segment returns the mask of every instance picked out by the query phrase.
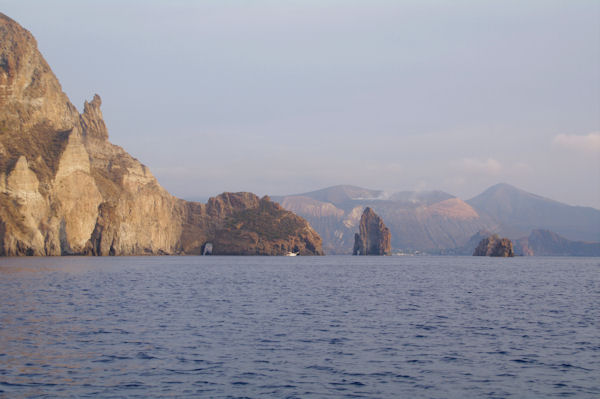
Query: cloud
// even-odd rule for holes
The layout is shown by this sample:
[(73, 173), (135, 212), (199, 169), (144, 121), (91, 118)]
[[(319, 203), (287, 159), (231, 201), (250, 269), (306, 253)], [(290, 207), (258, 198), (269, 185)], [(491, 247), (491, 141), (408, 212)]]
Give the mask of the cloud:
[(491, 158), (485, 160), (481, 160), (472, 158), (464, 158), (456, 162), (457, 168), (464, 172), (471, 174), (496, 175), (500, 174), (503, 169), (502, 164), (498, 160)]
[(553, 144), (554, 146), (570, 150), (587, 153), (600, 153), (600, 132), (595, 132), (584, 135), (558, 134), (553, 140)]

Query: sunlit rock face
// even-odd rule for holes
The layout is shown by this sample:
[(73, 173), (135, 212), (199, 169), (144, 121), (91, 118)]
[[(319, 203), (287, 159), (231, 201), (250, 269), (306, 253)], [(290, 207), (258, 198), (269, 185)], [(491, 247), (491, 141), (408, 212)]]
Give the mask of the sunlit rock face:
[(55, 255), (78, 254), (103, 255), (178, 254), (200, 254), (203, 246), (210, 241), (214, 247), (213, 254), (256, 254), (280, 255), (293, 252), (305, 255), (322, 254), (320, 237), (305, 220), (281, 208), (266, 198), (261, 199), (250, 193), (226, 193), (210, 200), (208, 204), (188, 202), (175, 198), (160, 186), (150, 170), (121, 148), (110, 143), (101, 110), (101, 98), (97, 95), (85, 105), (81, 115), (63, 92), (57, 79), (38, 50), (34, 37), (14, 21), (0, 13), (0, 255)]

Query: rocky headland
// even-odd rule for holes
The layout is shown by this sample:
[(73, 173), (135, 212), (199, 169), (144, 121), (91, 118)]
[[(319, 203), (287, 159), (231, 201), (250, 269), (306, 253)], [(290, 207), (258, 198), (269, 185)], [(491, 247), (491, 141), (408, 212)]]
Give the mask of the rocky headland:
[(383, 221), (371, 208), (366, 207), (360, 219), (359, 232), (355, 234), (355, 241), (353, 251), (353, 255), (389, 255), (391, 251), (391, 235), (390, 231), (385, 225)]
[(473, 256), (507, 257), (513, 257), (514, 255), (513, 244), (511, 240), (507, 238), (501, 238), (497, 235), (493, 235), (486, 238), (482, 239), (478, 245), (473, 253)]
[(85, 105), (81, 115), (62, 91), (59, 82), (38, 50), (34, 37), (17, 23), (0, 12), (0, 255), (115, 255), (200, 254), (207, 243), (212, 243), (213, 254), (259, 255), (282, 255), (293, 251), (305, 256), (322, 254), (320, 237), (305, 220), (282, 208), (267, 197), (260, 198), (250, 193), (225, 193), (210, 199), (207, 204), (185, 201), (174, 197), (161, 187), (149, 169), (122, 149), (108, 141), (108, 131), (101, 112), (101, 98), (97, 95)]

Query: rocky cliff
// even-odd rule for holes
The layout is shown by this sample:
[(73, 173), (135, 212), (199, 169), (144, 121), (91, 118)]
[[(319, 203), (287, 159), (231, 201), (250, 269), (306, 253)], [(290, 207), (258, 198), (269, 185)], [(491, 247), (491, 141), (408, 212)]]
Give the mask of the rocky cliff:
[(14, 21), (0, 13), (0, 255), (54, 255), (77, 254), (115, 255), (164, 254), (198, 254), (207, 242), (212, 242), (215, 254), (260, 254), (277, 255), (292, 251), (303, 255), (322, 254), (320, 237), (304, 220), (283, 209), (266, 198), (261, 199), (251, 193), (226, 193), (212, 199), (206, 204), (183, 201), (172, 196), (160, 186), (148, 168), (119, 147), (110, 143), (101, 110), (101, 100), (98, 95), (85, 104), (82, 114), (71, 104), (50, 68), (38, 50), (34, 37)]
[(501, 238), (497, 235), (493, 235), (481, 240), (481, 241), (473, 253), (473, 256), (480, 256), (503, 257), (514, 257), (513, 245), (511, 240), (507, 238)]
[(359, 233), (355, 234), (355, 241), (353, 251), (353, 255), (389, 255), (391, 251), (391, 234), (389, 230), (385, 225), (382, 220), (371, 208), (367, 207), (361, 216), (359, 228)]

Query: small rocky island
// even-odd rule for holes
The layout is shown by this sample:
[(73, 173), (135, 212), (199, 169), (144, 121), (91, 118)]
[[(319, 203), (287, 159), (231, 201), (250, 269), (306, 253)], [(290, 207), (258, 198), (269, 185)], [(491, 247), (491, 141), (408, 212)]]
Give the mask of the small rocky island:
[(473, 256), (507, 257), (513, 257), (514, 255), (513, 244), (511, 240), (507, 238), (501, 238), (496, 234), (495, 234), (481, 240), (475, 250)]
[(360, 219), (359, 233), (355, 234), (355, 241), (353, 251), (353, 255), (389, 255), (391, 251), (391, 235), (390, 231), (385, 225), (380, 217), (369, 207), (366, 207)]

